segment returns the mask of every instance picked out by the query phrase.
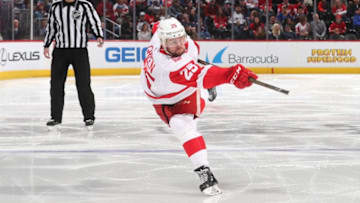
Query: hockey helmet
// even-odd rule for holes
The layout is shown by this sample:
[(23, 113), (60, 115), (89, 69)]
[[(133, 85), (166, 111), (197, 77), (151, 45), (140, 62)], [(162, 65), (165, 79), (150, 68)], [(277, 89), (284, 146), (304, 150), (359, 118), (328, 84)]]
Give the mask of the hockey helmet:
[(171, 39), (177, 38), (181, 37), (186, 36), (185, 28), (183, 26), (176, 18), (171, 17), (160, 21), (158, 29), (158, 35), (162, 45), (165, 49), (166, 41), (166, 40)]

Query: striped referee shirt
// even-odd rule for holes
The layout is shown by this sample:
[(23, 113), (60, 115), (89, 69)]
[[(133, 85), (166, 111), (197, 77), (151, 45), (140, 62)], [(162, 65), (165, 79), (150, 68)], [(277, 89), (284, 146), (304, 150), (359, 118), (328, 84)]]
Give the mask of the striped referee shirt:
[(98, 38), (103, 38), (103, 33), (99, 16), (91, 3), (86, 0), (76, 0), (72, 3), (66, 3), (65, 0), (61, 0), (53, 3), (50, 9), (48, 23), (46, 29), (46, 33), (44, 41), (44, 46), (45, 48), (49, 47), (53, 40), (55, 39), (56, 43), (56, 48), (86, 48), (88, 39), (86, 29), (87, 23), (90, 23), (90, 28), (94, 35)]

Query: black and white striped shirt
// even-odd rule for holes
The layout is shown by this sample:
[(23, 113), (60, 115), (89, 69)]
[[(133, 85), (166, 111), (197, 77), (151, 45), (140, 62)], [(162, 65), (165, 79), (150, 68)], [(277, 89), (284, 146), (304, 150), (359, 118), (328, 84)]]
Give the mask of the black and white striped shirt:
[(90, 24), (90, 28), (94, 35), (98, 38), (103, 38), (103, 33), (99, 16), (91, 3), (86, 0), (76, 0), (72, 3), (68, 3), (63, 0), (59, 0), (61, 1), (54, 2), (51, 7), (47, 26), (46, 31), (46, 35), (44, 41), (44, 46), (45, 48), (49, 47), (55, 37), (56, 44), (56, 48), (86, 48), (88, 39), (87, 37), (86, 26), (88, 22)]

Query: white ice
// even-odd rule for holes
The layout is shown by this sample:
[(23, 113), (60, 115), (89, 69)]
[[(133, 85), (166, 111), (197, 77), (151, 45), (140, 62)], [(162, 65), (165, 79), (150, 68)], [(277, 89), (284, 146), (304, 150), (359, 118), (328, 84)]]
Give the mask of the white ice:
[(199, 120), (199, 128), (207, 143), (210, 164), (224, 194), (216, 197), (205, 197), (198, 189), (199, 180), (193, 171), (193, 167), (178, 141), (170, 135), (169, 129), (157, 116), (150, 103), (143, 95), (138, 77), (92, 77), (92, 85), (96, 98), (96, 123), (93, 131), (87, 131), (84, 126), (75, 86), (74, 78), (68, 78), (66, 85), (66, 93), (63, 123), (61, 132), (48, 132), (45, 124), (49, 117), (49, 78), (41, 78), (0, 81), (0, 202), (9, 203), (113, 203), (142, 202), (167, 203), (183, 202), (220, 203), (224, 202), (267, 203), (360, 203), (360, 75), (261, 75), (260, 80), (292, 91), (287, 96), (256, 85), (244, 90), (239, 90), (229, 85), (219, 87), (217, 101), (207, 104), (206, 110)]

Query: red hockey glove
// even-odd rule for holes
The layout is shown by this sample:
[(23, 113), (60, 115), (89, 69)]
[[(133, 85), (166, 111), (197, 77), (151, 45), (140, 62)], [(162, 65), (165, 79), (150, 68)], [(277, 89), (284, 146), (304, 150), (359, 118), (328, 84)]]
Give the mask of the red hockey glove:
[(228, 79), (227, 79), (229, 83), (233, 84), (238, 88), (242, 89), (246, 87), (248, 87), (252, 85), (252, 82), (250, 81), (249, 80), (250, 77), (257, 80), (258, 76), (250, 70), (245, 68), (243, 65), (239, 64), (236, 65), (231, 67), (233, 70), (232, 74), (229, 75)]

